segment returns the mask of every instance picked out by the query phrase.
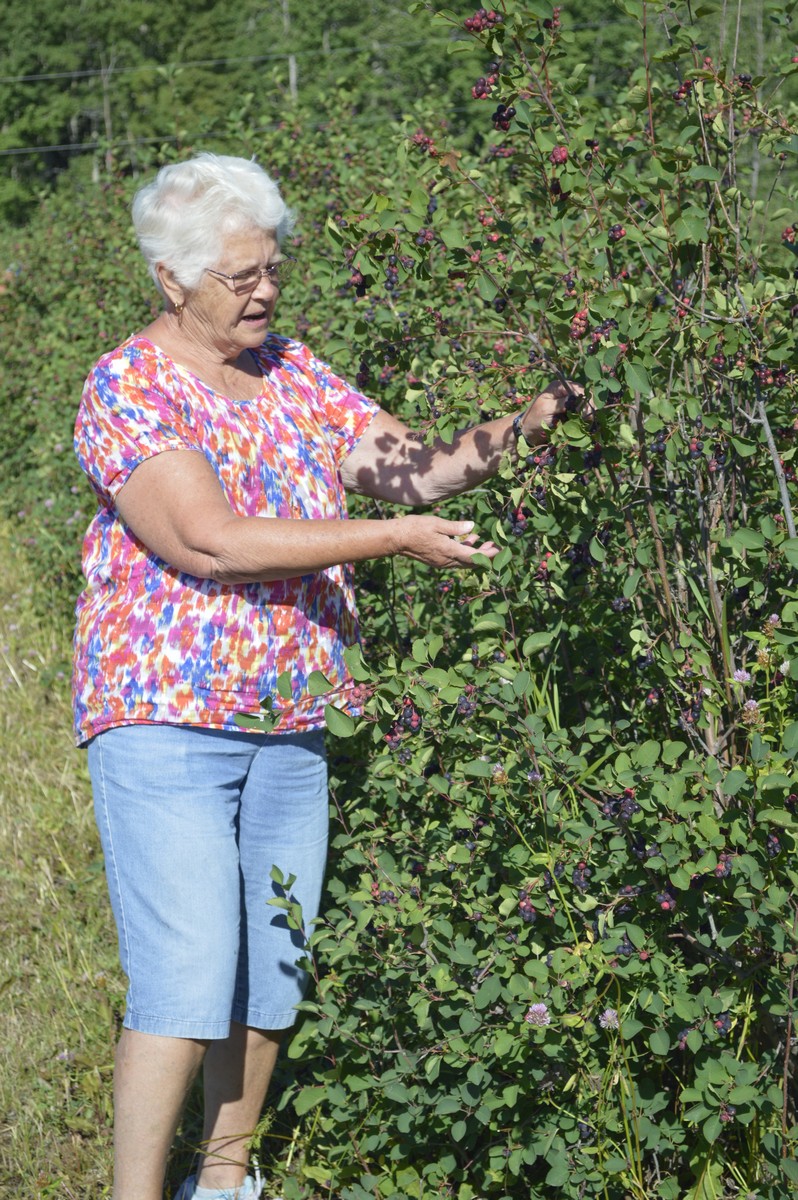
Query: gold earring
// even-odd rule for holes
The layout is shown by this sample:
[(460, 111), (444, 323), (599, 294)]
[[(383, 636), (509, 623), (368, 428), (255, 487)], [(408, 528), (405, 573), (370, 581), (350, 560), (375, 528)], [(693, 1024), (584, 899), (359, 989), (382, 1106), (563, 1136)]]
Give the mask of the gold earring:
[(174, 305), (175, 312), (179, 319), (182, 314), (184, 307), (183, 303), (178, 303)]

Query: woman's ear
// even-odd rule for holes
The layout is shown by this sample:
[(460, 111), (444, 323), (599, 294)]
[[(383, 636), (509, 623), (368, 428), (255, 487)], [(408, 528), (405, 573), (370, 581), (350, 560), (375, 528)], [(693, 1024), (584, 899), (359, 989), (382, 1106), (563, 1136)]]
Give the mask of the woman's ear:
[(178, 312), (182, 311), (186, 299), (185, 290), (175, 278), (173, 271), (164, 264), (159, 262), (156, 266), (156, 271), (161, 288), (166, 298)]

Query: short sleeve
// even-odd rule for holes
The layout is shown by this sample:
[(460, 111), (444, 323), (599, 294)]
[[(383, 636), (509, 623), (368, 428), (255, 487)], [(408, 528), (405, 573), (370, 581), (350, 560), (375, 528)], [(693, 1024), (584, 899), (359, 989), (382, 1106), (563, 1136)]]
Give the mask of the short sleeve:
[(100, 360), (86, 380), (75, 427), (75, 450), (81, 466), (98, 494), (107, 500), (113, 500), (138, 464), (164, 451), (186, 449), (200, 449), (195, 436), (183, 416), (180, 402), (165, 393), (143, 363), (133, 362), (123, 350)]
[(331, 436), (336, 460), (339, 467), (353, 450), (380, 409), (379, 404), (352, 388), (326, 364), (308, 354), (307, 367), (316, 380), (315, 398), (319, 408), (319, 420)]

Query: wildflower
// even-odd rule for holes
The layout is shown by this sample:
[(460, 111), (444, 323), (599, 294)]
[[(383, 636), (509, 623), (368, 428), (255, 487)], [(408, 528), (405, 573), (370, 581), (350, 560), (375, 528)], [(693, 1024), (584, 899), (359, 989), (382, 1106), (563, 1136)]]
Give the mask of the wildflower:
[(769, 649), (764, 646), (757, 651), (757, 664), (766, 668), (771, 665), (771, 653)]
[(760, 710), (758, 702), (754, 699), (750, 699), (743, 704), (742, 713), (742, 720), (744, 724), (753, 727), (760, 728), (762, 723), (762, 714)]
[(748, 683), (751, 679), (751, 674), (746, 670), (741, 668), (734, 671), (733, 677), (736, 682), (741, 683)]
[(529, 1009), (524, 1018), (526, 1022), (532, 1025), (543, 1027), (549, 1025), (551, 1018), (547, 1005), (543, 1003), (534, 1003)]
[(606, 1008), (599, 1017), (599, 1025), (605, 1029), (617, 1029), (619, 1026), (619, 1020), (617, 1011), (612, 1008)]
[(782, 675), (787, 676), (790, 670), (790, 661), (785, 659), (779, 665), (779, 671)]

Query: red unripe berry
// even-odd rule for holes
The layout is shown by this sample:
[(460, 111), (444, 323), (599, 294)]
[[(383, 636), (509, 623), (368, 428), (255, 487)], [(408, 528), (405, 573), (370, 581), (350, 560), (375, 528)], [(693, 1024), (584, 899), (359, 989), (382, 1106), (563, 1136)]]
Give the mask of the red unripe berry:
[(555, 165), (563, 165), (568, 159), (568, 150), (566, 146), (557, 145), (552, 150), (549, 156), (550, 162)]

